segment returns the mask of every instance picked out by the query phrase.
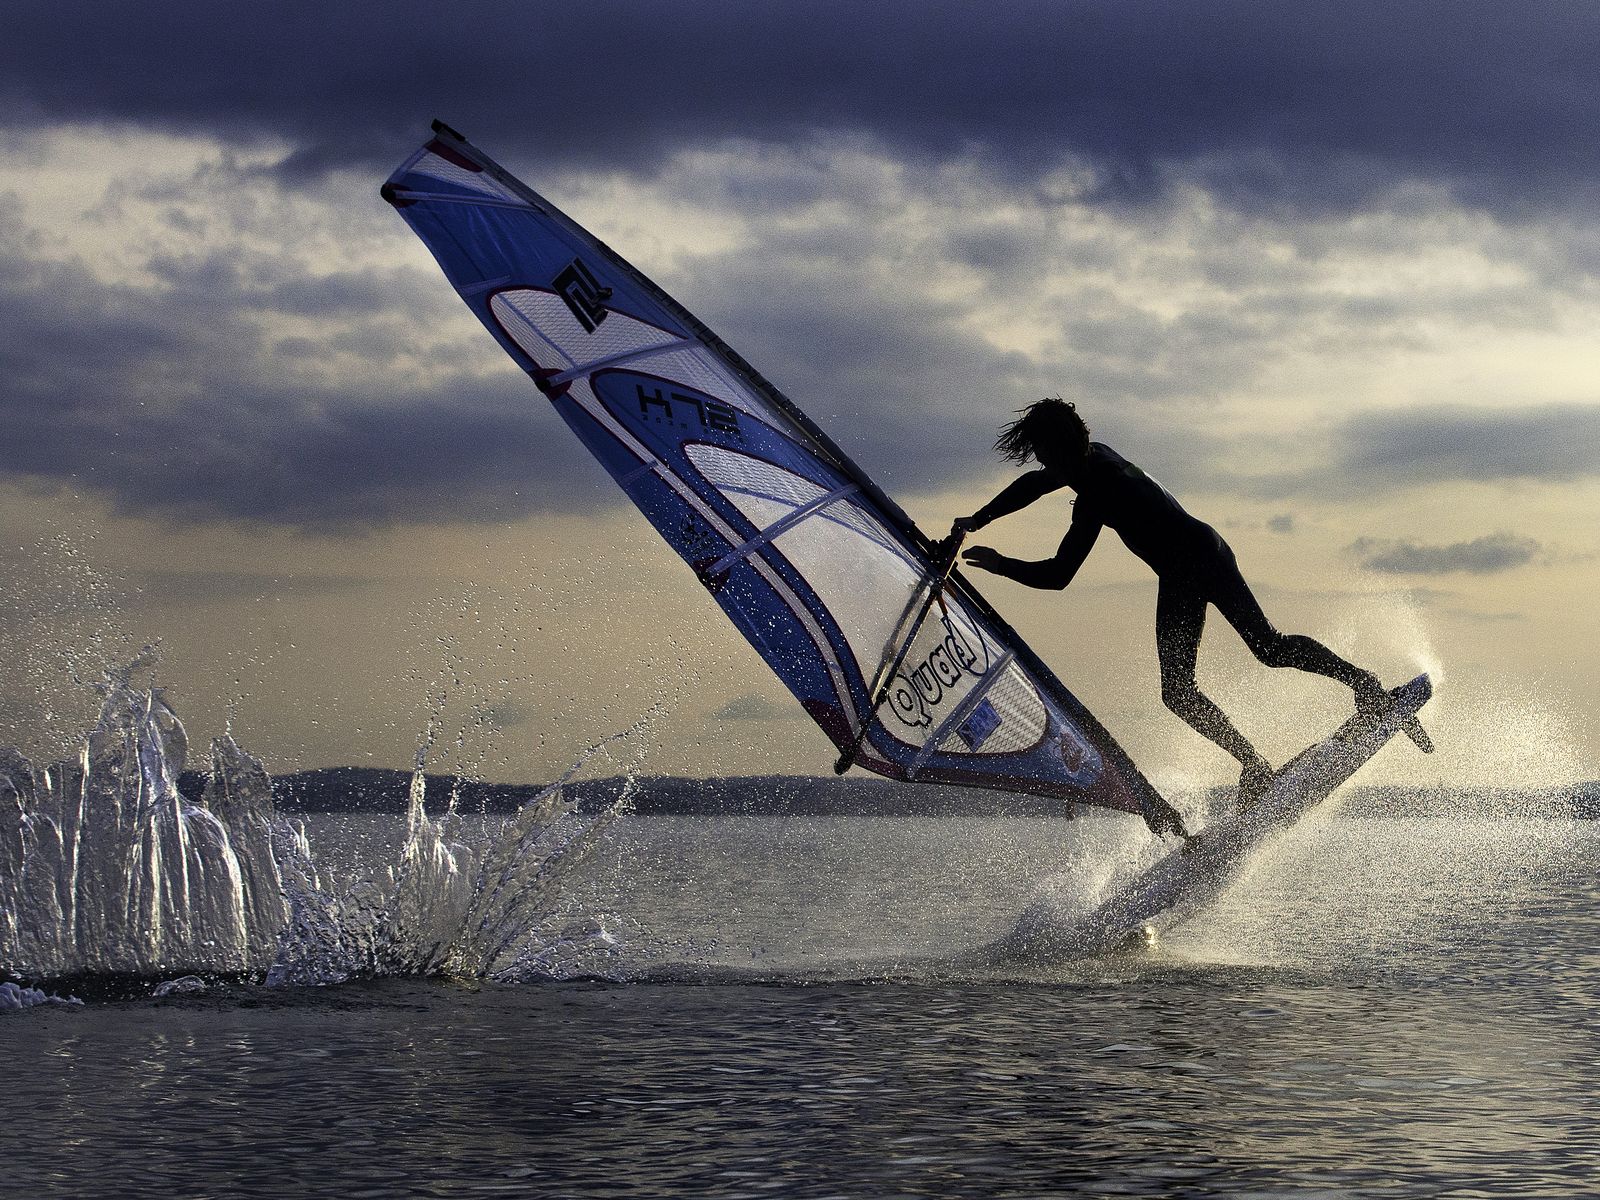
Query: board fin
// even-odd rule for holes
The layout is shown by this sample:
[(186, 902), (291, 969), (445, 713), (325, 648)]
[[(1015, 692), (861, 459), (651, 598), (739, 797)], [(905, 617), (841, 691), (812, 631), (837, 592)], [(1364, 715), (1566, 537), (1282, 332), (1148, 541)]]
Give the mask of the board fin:
[(1414, 714), (1402, 723), (1401, 730), (1423, 753), (1433, 753), (1435, 748), (1430, 736)]

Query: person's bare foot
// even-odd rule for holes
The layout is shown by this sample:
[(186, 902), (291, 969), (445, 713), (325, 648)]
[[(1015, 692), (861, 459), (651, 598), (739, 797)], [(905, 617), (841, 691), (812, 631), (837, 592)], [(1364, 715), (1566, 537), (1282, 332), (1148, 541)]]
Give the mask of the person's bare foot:
[(1357, 712), (1365, 717), (1380, 718), (1395, 702), (1393, 696), (1384, 688), (1376, 675), (1367, 672), (1364, 678), (1353, 687)]
[(1243, 766), (1236, 796), (1236, 811), (1241, 815), (1247, 812), (1262, 796), (1273, 779), (1274, 771), (1268, 762), (1261, 757)]

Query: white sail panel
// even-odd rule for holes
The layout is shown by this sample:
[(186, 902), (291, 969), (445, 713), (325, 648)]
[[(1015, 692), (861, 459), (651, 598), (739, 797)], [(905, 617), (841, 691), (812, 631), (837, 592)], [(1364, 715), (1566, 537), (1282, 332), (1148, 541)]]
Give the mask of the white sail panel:
[(437, 143), (435, 148), (426, 151), (412, 164), (411, 171), (441, 182), (467, 189), (476, 194), (512, 203), (519, 202), (519, 197), (492, 175), (460, 156), (445, 157), (449, 150)]
[(642, 321), (619, 315), (587, 330), (562, 298), (551, 292), (526, 288), (498, 291), (490, 298), (490, 309), (506, 333), (529, 355), (546, 367), (565, 370), (582, 369), (627, 354), (682, 342), (681, 336)]
[[(1014, 663), (1004, 666), (998, 679), (985, 678), (1003, 651), (959, 601), (952, 599), (910, 635), (900, 626), (910, 607), (926, 593), (926, 571), (892, 531), (858, 504), (844, 499), (814, 508), (771, 542), (806, 582), (837, 625), (862, 677), (875, 679), (888, 649), (909, 635), (910, 651), (889, 687), (884, 730), (903, 744), (921, 747), (977, 687), (990, 699), (989, 728), (965, 752), (1015, 750), (1034, 746), (1045, 731), (1045, 704)], [(708, 445), (693, 445), (685, 451), (698, 470), (760, 530), (778, 526), (830, 495), (815, 482), (751, 456)], [(960, 741), (950, 751), (964, 752)]]

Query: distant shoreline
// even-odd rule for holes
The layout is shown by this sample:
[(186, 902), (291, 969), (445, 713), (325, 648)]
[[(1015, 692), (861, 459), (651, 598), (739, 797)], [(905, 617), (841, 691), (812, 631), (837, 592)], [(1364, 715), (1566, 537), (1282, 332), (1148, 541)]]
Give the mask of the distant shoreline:
[[(633, 809), (640, 815), (881, 816), (1064, 817), (1067, 805), (1061, 801), (1027, 795), (941, 785), (901, 783), (882, 779), (763, 775), (707, 779), (656, 776), (639, 778)], [(1600, 820), (1600, 781), (1556, 789), (1357, 787), (1339, 809), (1346, 816), (1537, 818), (1573, 816)], [(411, 773), (397, 768), (337, 767), (296, 772), (271, 780), (275, 805), (283, 813), (404, 813), (408, 801)], [(442, 811), (454, 790), (460, 812), (505, 814), (516, 811), (543, 790), (544, 784), (497, 784), (432, 774), (425, 776), (429, 811)], [(626, 784), (621, 777), (609, 777), (567, 785), (580, 809), (592, 811), (613, 802)], [(202, 772), (185, 771), (179, 785), (185, 796), (198, 800), (206, 778)]]

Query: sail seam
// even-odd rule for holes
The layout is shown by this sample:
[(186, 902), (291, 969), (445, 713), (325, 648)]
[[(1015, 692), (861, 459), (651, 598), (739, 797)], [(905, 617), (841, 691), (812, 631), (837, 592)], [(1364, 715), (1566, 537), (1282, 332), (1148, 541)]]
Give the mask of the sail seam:
[(637, 479), (653, 472), (657, 472), (663, 469), (663, 464), (654, 459), (649, 459), (633, 469), (618, 477), (618, 485), (624, 487)]
[(475, 284), (458, 285), (458, 291), (464, 297), (475, 296), (498, 289), (513, 281), (511, 276), (502, 276), (497, 278), (485, 280)]

